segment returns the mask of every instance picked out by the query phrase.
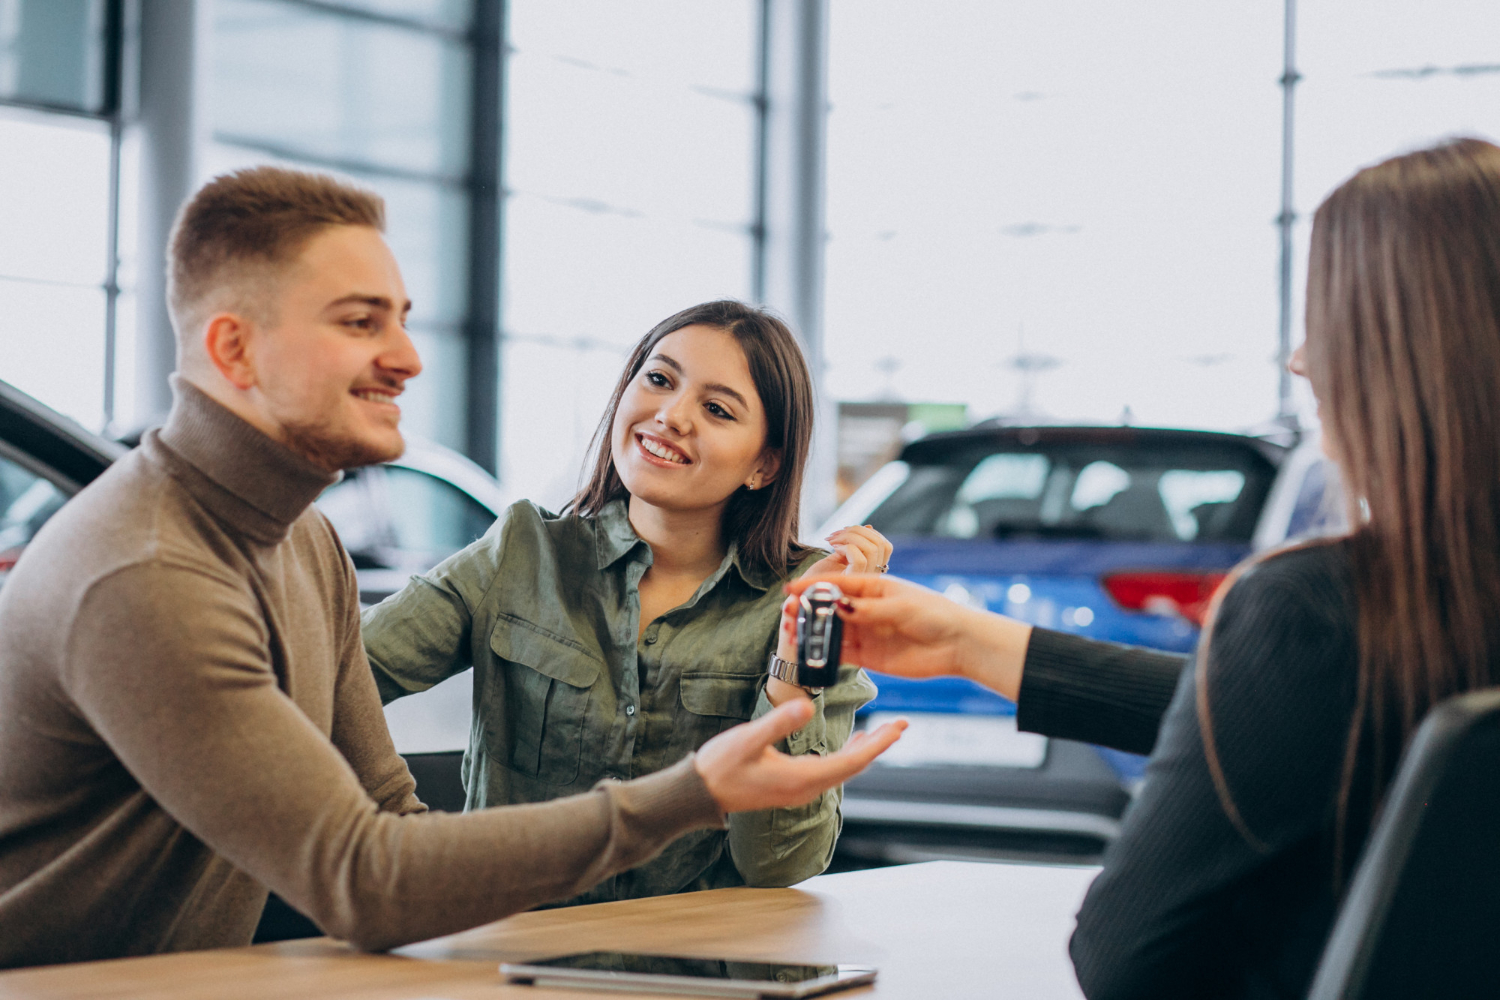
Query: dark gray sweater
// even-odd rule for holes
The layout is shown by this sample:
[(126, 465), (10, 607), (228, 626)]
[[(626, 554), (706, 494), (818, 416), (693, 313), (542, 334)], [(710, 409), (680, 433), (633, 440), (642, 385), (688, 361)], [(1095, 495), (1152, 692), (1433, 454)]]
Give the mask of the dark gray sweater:
[[(1018, 708), (1021, 728), (1142, 752), (1155, 746), (1143, 787), (1081, 908), (1071, 950), (1080, 983), (1089, 998), (1258, 997), (1304, 997), (1336, 911), (1333, 840), (1339, 780), (1355, 698), (1356, 645), (1353, 585), (1346, 548), (1336, 541), (1275, 556), (1243, 575), (1225, 596), (1212, 637), (1208, 667), (1209, 705), (1218, 755), (1245, 830), (1237, 829), (1221, 804), (1208, 771), (1196, 705), (1197, 681), (1185, 658), (1037, 631), (1029, 651)], [(1368, 830), (1366, 802), (1351, 810), (1345, 861), (1356, 858)], [(1358, 774), (1355, 787), (1369, 787), (1367, 772)]]

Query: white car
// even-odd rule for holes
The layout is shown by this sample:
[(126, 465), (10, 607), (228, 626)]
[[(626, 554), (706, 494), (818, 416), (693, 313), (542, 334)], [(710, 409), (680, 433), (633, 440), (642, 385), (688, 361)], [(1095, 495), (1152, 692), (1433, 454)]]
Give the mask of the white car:
[(448, 448), (410, 437), (405, 455), (391, 462), (351, 471), (318, 499), (317, 505), (332, 522), (355, 564), (362, 603), (374, 604), (402, 588), (412, 574), (422, 572), (482, 536), (511, 502), (494, 478), (474, 462)]
[(1253, 549), (1258, 552), (1289, 542), (1341, 533), (1346, 530), (1347, 522), (1338, 467), (1322, 452), (1320, 436), (1315, 432), (1305, 437), (1284, 459), (1260, 517), (1252, 542)]

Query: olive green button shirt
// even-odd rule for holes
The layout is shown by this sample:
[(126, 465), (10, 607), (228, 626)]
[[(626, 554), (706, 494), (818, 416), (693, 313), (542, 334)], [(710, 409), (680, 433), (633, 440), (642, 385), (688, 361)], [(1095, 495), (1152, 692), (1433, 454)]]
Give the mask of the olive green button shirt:
[[(766, 664), (777, 634), (783, 581), (743, 566), (732, 543), (722, 563), (687, 602), (639, 629), (639, 582), (653, 560), (651, 549), (631, 528), (623, 501), (608, 505), (597, 517), (557, 516), (525, 501), (513, 505), (486, 535), (363, 615), (363, 639), (384, 702), (424, 690), (472, 666), (475, 715), (463, 768), (468, 808), (535, 802), (586, 791), (603, 778), (627, 779), (661, 770), (688, 755), (712, 736), (772, 709), (764, 692)], [(704, 830), (685, 835), (645, 865), (613, 877), (570, 903), (605, 901), (733, 885), (786, 886), (821, 873), (829, 863), (840, 827), (841, 789), (835, 788), (806, 806), (732, 815), (727, 830)], [(843, 745), (852, 731), (855, 710), (875, 696), (875, 685), (857, 668), (846, 668), (838, 684), (816, 696), (814, 718), (781, 746), (788, 753), (830, 753)], [(818, 556), (810, 556), (788, 576), (799, 575)]]

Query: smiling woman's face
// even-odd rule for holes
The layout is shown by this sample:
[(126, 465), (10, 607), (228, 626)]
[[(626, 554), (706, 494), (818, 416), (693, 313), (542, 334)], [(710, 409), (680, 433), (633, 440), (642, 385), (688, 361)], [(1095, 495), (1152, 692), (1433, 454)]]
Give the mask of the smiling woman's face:
[(619, 477), (633, 498), (667, 510), (700, 510), (723, 505), (736, 490), (750, 482), (761, 488), (775, 475), (775, 458), (765, 452), (767, 422), (743, 349), (731, 333), (711, 326), (691, 325), (660, 339), (620, 399), (611, 431), (611, 454)]

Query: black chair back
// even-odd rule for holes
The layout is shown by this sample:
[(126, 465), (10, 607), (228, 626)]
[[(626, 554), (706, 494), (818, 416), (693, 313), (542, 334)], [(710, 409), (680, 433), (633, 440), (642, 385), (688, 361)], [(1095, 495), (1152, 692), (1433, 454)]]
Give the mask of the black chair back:
[(416, 795), (430, 810), (448, 812), (463, 812), (467, 798), (462, 781), (462, 751), (428, 753), (410, 753), (403, 756), (416, 783)]
[(1310, 1000), (1383, 1000), (1391, 998), (1500, 996), (1500, 690), (1487, 690), (1452, 698), (1431, 711), (1413, 738), (1343, 903), (1310, 991)]

